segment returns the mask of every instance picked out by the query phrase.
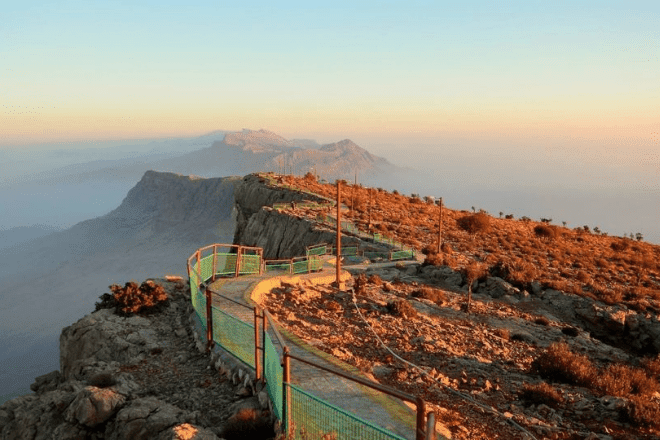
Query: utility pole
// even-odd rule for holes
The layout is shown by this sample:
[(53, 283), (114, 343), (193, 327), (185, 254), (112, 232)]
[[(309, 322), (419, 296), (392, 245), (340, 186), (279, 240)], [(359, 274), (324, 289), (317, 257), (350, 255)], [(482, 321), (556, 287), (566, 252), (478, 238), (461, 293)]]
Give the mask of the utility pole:
[(340, 278), (341, 266), (340, 262), (341, 250), (341, 183), (340, 179), (337, 179), (337, 211), (336, 218), (337, 216), (336, 235), (336, 281), (337, 287), (341, 290), (340, 284), (341, 284)]
[(440, 209), (439, 218), (438, 239), (438, 251), (437, 249), (438, 255), (441, 251), (442, 239), (443, 217), (443, 199), (441, 196), (439, 199), (439, 205)]

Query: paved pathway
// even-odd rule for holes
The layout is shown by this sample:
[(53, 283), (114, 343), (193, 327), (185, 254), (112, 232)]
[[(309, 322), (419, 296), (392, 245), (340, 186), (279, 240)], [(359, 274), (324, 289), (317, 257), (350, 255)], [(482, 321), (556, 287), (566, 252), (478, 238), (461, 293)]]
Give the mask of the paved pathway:
[[(407, 439), (414, 439), (415, 421), (414, 412), (399, 400), (385, 395), (333, 374), (291, 359), (291, 381), (307, 392), (325, 401), (354, 414), (361, 418)], [(258, 276), (252, 275), (238, 278), (220, 279), (210, 285), (211, 289), (247, 305), (246, 297), (259, 282), (272, 276)], [(291, 353), (305, 359), (311, 360), (322, 365), (343, 369), (354, 374), (356, 370), (334, 358), (306, 344), (286, 331), (281, 331), (286, 343), (290, 348)], [(253, 311), (214, 295), (214, 306), (247, 322), (253, 323)], [(328, 276), (335, 272), (335, 268), (326, 264), (323, 271), (315, 274), (306, 274), (299, 276), (304, 279), (311, 279)], [(271, 339), (277, 348), (281, 350), (271, 330)]]

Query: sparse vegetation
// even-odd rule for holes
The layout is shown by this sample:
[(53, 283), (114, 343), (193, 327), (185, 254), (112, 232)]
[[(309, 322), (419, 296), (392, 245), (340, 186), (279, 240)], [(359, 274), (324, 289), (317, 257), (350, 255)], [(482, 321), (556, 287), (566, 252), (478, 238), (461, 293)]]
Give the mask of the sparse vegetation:
[(396, 316), (400, 316), (406, 318), (417, 317), (417, 311), (407, 300), (403, 299), (397, 299), (399, 300), (392, 301), (387, 304), (387, 308), (389, 313)]
[(222, 437), (228, 440), (242, 440), (246, 439), (263, 440), (274, 438), (275, 434), (273, 424), (271, 420), (263, 415), (261, 411), (256, 410), (252, 408), (243, 408), (236, 414), (229, 418), (222, 431)]
[(585, 356), (573, 353), (567, 344), (563, 343), (554, 343), (532, 363), (532, 370), (545, 379), (566, 383), (587, 386), (593, 383), (596, 374), (596, 370), (590, 360)]
[(462, 217), (457, 221), (458, 225), (463, 229), (471, 234), (482, 233), (488, 232), (490, 228), (490, 217), (484, 213), (480, 212), (475, 214)]
[(123, 287), (117, 284), (112, 284), (109, 288), (113, 294), (104, 294), (100, 296), (101, 302), (95, 303), (95, 311), (102, 309), (111, 308), (115, 309), (115, 313), (123, 316), (127, 316), (138, 313), (145, 314), (158, 312), (168, 299), (167, 294), (162, 286), (155, 283), (151, 280), (146, 280), (140, 286), (134, 281), (128, 281)]
[(525, 383), (519, 393), (520, 398), (530, 404), (544, 404), (555, 408), (560, 404), (564, 402), (563, 396), (558, 392), (556, 388), (545, 382), (543, 382), (536, 384), (529, 384)]

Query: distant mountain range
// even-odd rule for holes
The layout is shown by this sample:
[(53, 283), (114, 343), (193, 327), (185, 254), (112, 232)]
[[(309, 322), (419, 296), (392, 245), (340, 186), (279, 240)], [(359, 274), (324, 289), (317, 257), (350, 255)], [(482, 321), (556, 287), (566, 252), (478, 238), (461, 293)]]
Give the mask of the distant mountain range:
[(41, 183), (65, 182), (69, 184), (103, 180), (125, 180), (136, 181), (148, 170), (154, 170), (206, 177), (215, 177), (247, 174), (260, 171), (270, 171), (301, 175), (310, 171), (329, 181), (339, 178), (353, 179), (357, 172), (358, 178), (374, 178), (380, 175), (402, 170), (385, 159), (374, 155), (347, 139), (335, 143), (320, 145), (315, 141), (306, 139), (288, 140), (270, 131), (244, 129), (243, 131), (226, 133), (222, 141), (216, 141), (204, 148), (174, 156), (170, 152), (166, 158), (156, 154), (114, 161), (106, 161), (102, 166), (97, 162), (91, 170), (83, 164), (72, 165), (35, 176)]

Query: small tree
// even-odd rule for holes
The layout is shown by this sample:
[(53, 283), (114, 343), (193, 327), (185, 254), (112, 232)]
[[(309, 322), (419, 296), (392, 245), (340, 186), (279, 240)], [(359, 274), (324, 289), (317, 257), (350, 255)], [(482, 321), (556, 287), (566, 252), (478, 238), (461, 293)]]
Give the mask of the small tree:
[(637, 241), (641, 241), (643, 240), (643, 236), (641, 232), (637, 232), (635, 236), (635, 237)]
[(483, 277), (487, 274), (487, 266), (482, 263), (476, 262), (472, 262), (463, 270), (463, 274), (466, 276), (468, 288), (468, 292), (467, 301), (465, 305), (465, 309), (466, 313), (470, 313), (470, 309), (472, 293), (472, 286), (475, 280), (477, 280)]

